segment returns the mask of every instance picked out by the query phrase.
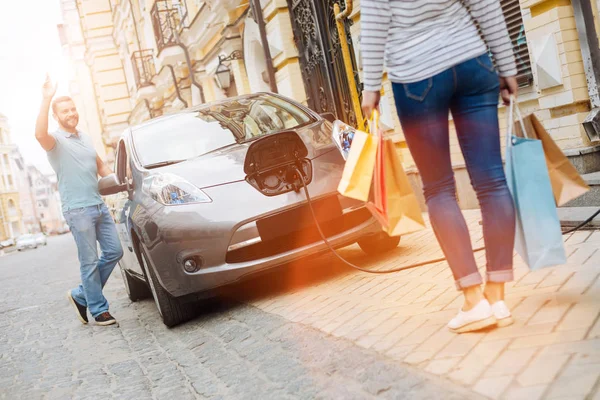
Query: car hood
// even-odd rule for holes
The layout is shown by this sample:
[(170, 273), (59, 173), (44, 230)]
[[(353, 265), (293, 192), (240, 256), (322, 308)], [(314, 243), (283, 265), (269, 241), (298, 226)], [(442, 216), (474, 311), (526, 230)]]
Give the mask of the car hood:
[[(229, 146), (180, 163), (160, 168), (154, 169), (153, 172), (166, 173), (172, 173), (187, 180), (198, 188), (205, 188), (240, 181), (245, 180), (244, 165), (245, 158), (249, 147), (252, 142), (246, 142)], [(308, 149), (308, 158), (312, 160), (328, 152), (337, 149), (331, 138), (332, 127), (328, 121), (318, 121), (318, 122), (302, 129), (296, 130)]]

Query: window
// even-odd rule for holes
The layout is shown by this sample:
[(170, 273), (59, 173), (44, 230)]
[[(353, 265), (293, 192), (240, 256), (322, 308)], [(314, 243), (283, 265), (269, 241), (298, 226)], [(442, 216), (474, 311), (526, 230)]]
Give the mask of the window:
[(510, 37), (512, 42), (518, 71), (517, 80), (521, 86), (529, 85), (533, 82), (533, 78), (527, 43), (521, 10), (519, 0), (500, 0)]
[(264, 102), (260, 101), (255, 103), (252, 107), (250, 112), (246, 116), (243, 121), (245, 139), (249, 139), (267, 134), (276, 131), (280, 131), (293, 128), (298, 125), (298, 121), (291, 112), (268, 102)]
[(117, 146), (115, 154), (113, 170), (117, 175), (118, 178), (118, 164), (120, 149), (121, 146), (119, 141), (119, 143)]
[(131, 162), (131, 158), (129, 157), (127, 153), (126, 162), (126, 177), (131, 180), (132, 180)]
[(8, 201), (8, 213), (9, 217), (13, 217), (18, 215), (17, 208), (16, 208), (14, 200), (10, 199)]
[[(181, 113), (154, 122), (133, 131), (133, 140), (137, 156), (145, 167), (154, 167), (163, 163), (181, 161), (200, 156), (224, 147), (245, 142), (266, 135), (288, 129), (293, 129), (314, 121), (311, 116), (293, 104), (274, 96), (266, 95), (257, 95), (234, 100), (228, 100), (194, 111)], [(169, 146), (163, 145), (168, 136)]]
[(131, 173), (130, 169), (128, 165), (129, 162), (126, 149), (125, 144), (123, 140), (121, 140), (118, 146), (118, 150), (116, 158), (116, 165), (115, 170), (120, 183), (125, 183), (127, 178), (131, 178)]

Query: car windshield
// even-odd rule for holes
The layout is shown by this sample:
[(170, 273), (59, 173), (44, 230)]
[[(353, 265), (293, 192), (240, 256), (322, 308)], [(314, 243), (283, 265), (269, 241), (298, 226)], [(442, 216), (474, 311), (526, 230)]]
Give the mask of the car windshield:
[(33, 235), (29, 234), (26, 234), (21, 236), (17, 239), (22, 240), (28, 240), (33, 238)]
[(311, 116), (296, 106), (278, 97), (267, 95), (258, 95), (252, 97), (236, 99), (211, 105), (196, 111), (180, 113), (133, 130), (133, 140), (136, 152), (141, 163), (147, 168), (157, 167), (194, 158), (233, 144), (245, 142), (265, 135), (299, 127), (315, 120)]

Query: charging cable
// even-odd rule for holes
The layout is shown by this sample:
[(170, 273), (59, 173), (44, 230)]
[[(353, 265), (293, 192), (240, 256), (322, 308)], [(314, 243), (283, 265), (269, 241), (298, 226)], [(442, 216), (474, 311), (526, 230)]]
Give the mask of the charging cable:
[[(447, 261), (445, 257), (430, 260), (418, 263), (407, 265), (400, 267), (381, 271), (362, 268), (348, 261), (342, 257), (330, 243), (323, 232), (314, 210), (311, 197), (304, 179), (300, 179), (312, 216), (318, 231), (323, 241), (334, 255), (342, 262), (350, 267), (366, 273), (377, 274), (386, 274), (393, 273), (405, 270)], [(565, 232), (562, 233), (565, 235), (577, 231), (589, 223), (598, 215), (600, 215), (600, 208), (598, 211), (585, 221), (576, 227)], [(475, 253), (485, 250), (485, 246), (472, 250)], [(303, 177), (303, 175), (299, 168), (295, 167), (299, 177)]]
[(591, 222), (596, 216), (600, 215), (600, 209), (598, 209), (594, 214), (577, 226), (562, 233), (564, 235), (577, 231)]

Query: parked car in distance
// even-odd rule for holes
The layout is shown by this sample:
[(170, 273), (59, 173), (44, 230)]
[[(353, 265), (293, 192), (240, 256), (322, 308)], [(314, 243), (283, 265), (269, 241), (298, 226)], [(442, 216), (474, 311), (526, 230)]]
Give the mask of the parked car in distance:
[(37, 244), (40, 245), (46, 246), (47, 244), (47, 239), (45, 234), (43, 233), (38, 233), (34, 235)]
[(34, 235), (32, 234), (25, 234), (18, 237), (16, 242), (17, 250), (21, 251), (25, 249), (30, 248), (36, 249), (38, 246), (38, 244)]
[(10, 238), (0, 242), (0, 249), (9, 247), (14, 246), (16, 242), (15, 241), (13, 238)]
[(401, 238), (385, 234), (364, 203), (339, 195), (337, 189), (344, 167), (344, 160), (332, 138), (332, 125), (330, 120), (291, 100), (278, 95), (259, 93), (207, 104), (155, 119), (127, 129), (118, 142), (115, 168), (116, 174), (100, 179), (100, 193), (108, 197), (105, 202), (115, 221), (124, 252), (120, 265), (127, 292), (132, 302), (151, 294), (165, 325), (172, 326), (190, 318), (194, 309), (187, 304), (215, 295), (216, 289), (248, 277), (253, 274), (328, 250), (316, 227), (303, 190), (305, 185), (313, 199), (314, 212), (331, 244), (337, 248), (357, 243), (366, 253), (377, 254), (396, 248)]

